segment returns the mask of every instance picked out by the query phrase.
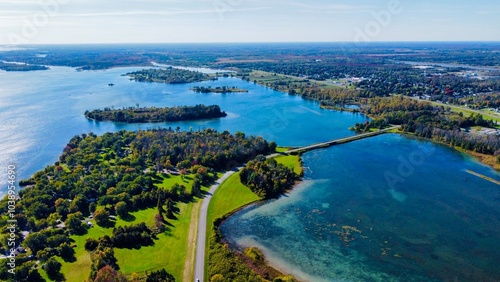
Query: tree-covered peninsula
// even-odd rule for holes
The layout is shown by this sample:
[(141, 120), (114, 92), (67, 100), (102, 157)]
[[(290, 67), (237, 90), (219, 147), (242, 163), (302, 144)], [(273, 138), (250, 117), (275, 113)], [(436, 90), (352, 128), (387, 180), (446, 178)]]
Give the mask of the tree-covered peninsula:
[(131, 77), (131, 79), (140, 82), (152, 82), (172, 84), (182, 84), (187, 83), (198, 82), (212, 79), (209, 75), (200, 72), (180, 69), (170, 67), (165, 69), (145, 69), (125, 74)]
[[(16, 255), (16, 273), (11, 274), (6, 263), (0, 264), (0, 281), (45, 281), (45, 276), (54, 281), (75, 280), (101, 281), (98, 277), (131, 275), (142, 281), (173, 281), (174, 274), (177, 281), (182, 280), (179, 271), (182, 267), (171, 267), (180, 261), (184, 265), (182, 254), (186, 248), (189, 226), (183, 222), (189, 220), (192, 203), (200, 197), (217, 176), (217, 172), (230, 169), (235, 165), (248, 161), (260, 154), (267, 155), (277, 148), (274, 142), (269, 143), (261, 137), (246, 137), (241, 131), (234, 134), (212, 130), (181, 132), (165, 129), (134, 132), (122, 131), (97, 136), (91, 133), (76, 136), (71, 139), (57, 162), (34, 174), (31, 178), (20, 183), (24, 187), (14, 205), (7, 195), (0, 203), (0, 226), (7, 227), (10, 220), (16, 220), (17, 224), (12, 234), (4, 233), (0, 242), (0, 252), (10, 251), (9, 238), (15, 236), (16, 245), (21, 247)], [(148, 257), (152, 252), (163, 259), (154, 262)], [(132, 262), (123, 258), (131, 256), (136, 259)], [(152, 263), (158, 271), (150, 272)], [(15, 214), (8, 213), (15, 207)], [(158, 276), (163, 280), (154, 280)]]
[(266, 159), (265, 156), (259, 155), (253, 160), (248, 162), (246, 166), (240, 172), (240, 182), (251, 189), (250, 190), (259, 196), (267, 199), (277, 197), (283, 194), (288, 190), (292, 188), (299, 176), (291, 169), (279, 163), (274, 159)]
[(205, 106), (200, 104), (195, 106), (188, 106), (157, 108), (159, 107), (132, 107), (120, 109), (112, 109), (107, 107), (102, 110), (99, 109), (85, 112), (85, 116), (89, 119), (100, 121), (108, 121), (132, 123), (161, 122), (169, 122), (191, 120), (207, 119), (218, 118), (228, 116), (225, 112), (221, 110), (218, 105)]

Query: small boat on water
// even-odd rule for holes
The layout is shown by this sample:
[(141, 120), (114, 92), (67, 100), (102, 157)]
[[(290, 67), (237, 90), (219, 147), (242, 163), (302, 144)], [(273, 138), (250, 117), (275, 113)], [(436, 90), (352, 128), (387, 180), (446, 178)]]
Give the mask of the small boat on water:
[(109, 83), (108, 86), (114, 86), (116, 84), (113, 83)]

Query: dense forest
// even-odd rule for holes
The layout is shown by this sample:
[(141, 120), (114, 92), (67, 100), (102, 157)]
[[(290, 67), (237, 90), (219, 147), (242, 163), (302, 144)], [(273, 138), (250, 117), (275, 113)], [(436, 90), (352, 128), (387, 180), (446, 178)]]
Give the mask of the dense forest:
[(291, 189), (298, 177), (292, 170), (283, 165), (278, 163), (273, 159), (266, 159), (264, 155), (259, 155), (253, 160), (248, 162), (246, 166), (240, 171), (240, 179), (243, 184), (247, 186), (256, 194), (265, 199), (277, 197), (281, 195), (288, 190)]
[(248, 92), (248, 90), (244, 89), (240, 89), (233, 86), (234, 87), (225, 86), (212, 88), (211, 86), (205, 87), (201, 86), (196, 86), (190, 89), (193, 91), (199, 93), (222, 93), (220, 94), (239, 92)]
[(412, 133), (417, 136), (427, 138), (453, 146), (455, 146), (480, 153), (491, 155), (500, 153), (500, 138), (495, 135), (477, 134), (465, 132), (463, 128), (478, 126), (491, 127), (495, 127), (496, 124), (490, 120), (486, 120), (479, 114), (472, 115), (468, 117), (459, 114), (453, 113), (443, 107), (433, 106), (430, 103), (417, 101), (399, 96), (399, 97), (368, 99), (366, 104), (361, 105), (361, 111), (373, 117), (373, 120), (364, 124), (355, 124), (354, 129), (359, 132), (365, 132), (373, 128), (381, 128), (390, 124), (396, 124), (401, 125), (404, 132)]
[(131, 77), (131, 79), (135, 80), (139, 82), (154, 82), (172, 84), (180, 84), (196, 82), (208, 80), (212, 78), (208, 75), (200, 72), (181, 69), (169, 67), (165, 69), (142, 69), (144, 70), (129, 73), (125, 74)]
[(218, 118), (228, 116), (225, 112), (221, 110), (218, 105), (205, 106), (200, 104), (195, 106), (186, 106), (166, 108), (149, 107), (132, 107), (114, 110), (110, 108), (105, 108), (102, 110), (85, 111), (85, 116), (90, 119), (98, 121), (108, 121), (132, 123), (161, 122), (169, 122), (191, 120), (207, 119)]
[[(25, 188), (19, 192), (19, 199), (15, 205), (17, 223), (16, 238), (22, 247), (27, 248), (27, 253), (17, 255), (15, 281), (42, 281), (36, 262), (40, 261), (50, 268), (45, 271), (61, 282), (60, 264), (53, 258), (58, 257), (65, 261), (75, 260), (69, 235), (74, 234), (85, 234), (89, 228), (85, 222), (86, 217), (93, 215), (98, 225), (105, 226), (112, 225), (111, 215), (125, 216), (128, 212), (156, 207), (158, 211), (155, 222), (122, 228), (115, 228), (111, 236), (88, 242), (85, 246), (91, 255), (92, 267), (91, 279), (97, 277), (101, 271), (120, 271), (113, 254), (113, 248), (140, 248), (145, 245), (155, 244), (155, 234), (162, 232), (177, 201), (188, 201), (200, 194), (199, 185), (211, 181), (210, 172), (229, 169), (260, 154), (268, 154), (276, 149), (276, 144), (257, 137), (247, 137), (241, 132), (232, 135), (228, 132), (219, 132), (212, 130), (181, 132), (167, 129), (132, 132), (122, 131), (97, 136), (91, 133), (73, 137), (67, 145), (56, 163), (34, 174), (32, 178), (20, 182)], [(182, 185), (175, 185), (169, 189), (158, 188), (156, 184), (163, 169), (191, 172), (196, 174), (191, 193)], [(9, 200), (7, 196), (0, 202), (0, 226), (7, 226)], [(8, 273), (6, 264), (0, 264), (0, 280), (9, 280), (13, 277)], [(3, 253), (8, 247), (9, 233), (2, 233), (1, 248)], [(65, 222), (65, 228), (61, 227), (60, 222)], [(105, 264), (113, 269), (104, 269)]]

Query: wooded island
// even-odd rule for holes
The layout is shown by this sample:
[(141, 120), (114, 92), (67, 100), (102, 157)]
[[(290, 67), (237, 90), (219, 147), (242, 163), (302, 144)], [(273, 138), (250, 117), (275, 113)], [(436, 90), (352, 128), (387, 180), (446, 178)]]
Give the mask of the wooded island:
[(218, 118), (227, 116), (228, 115), (217, 105), (206, 106), (200, 104), (195, 106), (166, 107), (162, 108), (154, 107), (132, 107), (115, 110), (107, 107), (102, 110), (99, 109), (85, 112), (85, 116), (89, 119), (100, 121), (108, 121), (132, 123), (161, 122), (169, 122), (191, 120), (205, 119)]

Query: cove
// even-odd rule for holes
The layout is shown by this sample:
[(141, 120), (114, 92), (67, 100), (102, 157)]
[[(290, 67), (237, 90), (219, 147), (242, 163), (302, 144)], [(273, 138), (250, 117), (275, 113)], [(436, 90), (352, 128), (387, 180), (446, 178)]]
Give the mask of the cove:
[[(303, 157), (305, 169), (304, 181), (290, 193), (276, 200), (250, 206), (233, 215), (220, 226), (223, 236), (233, 248), (243, 249), (252, 245), (262, 249), (270, 264), (305, 281), (499, 281), (500, 273), (496, 263), (500, 260), (500, 186), (465, 172), (471, 170), (498, 180), (500, 174), (465, 155), (446, 147), (393, 134), (380, 136), (306, 153)], [(395, 184), (386, 180), (387, 173), (399, 176), (404, 180)], [(399, 173), (401, 164), (406, 159), (413, 169)]]

